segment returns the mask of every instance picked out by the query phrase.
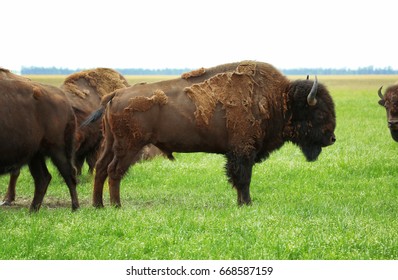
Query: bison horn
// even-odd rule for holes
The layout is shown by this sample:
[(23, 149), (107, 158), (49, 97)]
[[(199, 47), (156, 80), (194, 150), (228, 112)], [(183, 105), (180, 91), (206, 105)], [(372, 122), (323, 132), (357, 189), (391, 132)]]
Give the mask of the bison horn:
[(384, 100), (384, 95), (383, 97), (382, 90), (383, 86), (381, 86), (378, 91), (378, 94), (381, 100)]
[(310, 92), (307, 97), (307, 101), (310, 106), (312, 106), (316, 105), (317, 102), (316, 97), (318, 87), (318, 83), (317, 76), (315, 76), (315, 80), (313, 85), (310, 91)]

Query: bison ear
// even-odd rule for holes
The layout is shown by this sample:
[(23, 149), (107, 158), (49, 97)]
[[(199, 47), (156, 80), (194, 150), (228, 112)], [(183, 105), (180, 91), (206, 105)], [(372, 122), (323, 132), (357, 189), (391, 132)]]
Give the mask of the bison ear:
[(379, 99), (378, 104), (384, 107), (385, 105), (385, 101), (384, 100), (380, 100)]

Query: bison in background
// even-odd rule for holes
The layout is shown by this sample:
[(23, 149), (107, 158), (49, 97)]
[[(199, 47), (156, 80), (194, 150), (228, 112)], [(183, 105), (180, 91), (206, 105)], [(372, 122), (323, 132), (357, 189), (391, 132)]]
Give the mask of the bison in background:
[(271, 65), (261, 62), (246, 61), (238, 63), (227, 64), (208, 69), (202, 68), (198, 70), (183, 74), (181, 78), (117, 90), (103, 98), (101, 107), (88, 121), (94, 121), (103, 114), (104, 136), (104, 146), (96, 165), (96, 171), (93, 194), (93, 206), (103, 208), (103, 192), (104, 182), (108, 177), (111, 205), (120, 206), (120, 181), (130, 166), (134, 164), (136, 155), (144, 145), (153, 144), (169, 154), (173, 152), (206, 152), (226, 155), (226, 172), (230, 182), (237, 191), (237, 200), (239, 205), (250, 204), (251, 200), (249, 189), (253, 165), (266, 159), (272, 151), (279, 149), (285, 142), (291, 142), (300, 147), (308, 161), (316, 160), (324, 147), (331, 145), (336, 141), (334, 131), (336, 125), (334, 103), (327, 89), (316, 81), (306, 80), (290, 81)]
[(30, 212), (39, 210), (51, 178), (50, 174), (46, 166), (46, 157), (50, 157), (68, 186), (72, 202), (72, 209), (76, 210), (79, 206), (76, 188), (76, 172), (73, 162), (76, 121), (72, 108), (63, 91), (58, 88), (20, 79), (6, 79), (0, 79), (0, 102), (4, 105), (0, 107), (0, 125), (1, 129), (0, 140), (0, 174), (9, 173), (13, 175), (18, 174), (20, 168), (27, 164), (34, 180), (35, 188), (34, 197), (30, 207)]
[(86, 160), (89, 167), (89, 172), (92, 173), (97, 157), (98, 150), (102, 139), (101, 122), (94, 123), (89, 126), (81, 126), (81, 123), (93, 112), (97, 109), (103, 96), (117, 89), (129, 87), (129, 85), (126, 79), (119, 73), (113, 69), (105, 68), (97, 68), (78, 72), (67, 76), (60, 87), (65, 93), (71, 104), (76, 116), (78, 127), (76, 137), (76, 150), (75, 163), (79, 175), (85, 160)]
[(398, 84), (386, 88), (388, 89), (385, 92), (384, 96), (383, 97), (382, 90), (383, 86), (378, 90), (378, 94), (380, 98), (378, 102), (381, 106), (385, 107), (387, 115), (387, 123), (392, 137), (394, 141), (398, 142)]

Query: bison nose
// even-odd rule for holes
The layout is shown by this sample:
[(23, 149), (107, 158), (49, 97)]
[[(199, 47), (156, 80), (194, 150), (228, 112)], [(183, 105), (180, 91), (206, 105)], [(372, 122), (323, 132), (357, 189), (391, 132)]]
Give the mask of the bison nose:
[(333, 137), (332, 135), (330, 140), (332, 144), (336, 142), (336, 138), (333, 134)]

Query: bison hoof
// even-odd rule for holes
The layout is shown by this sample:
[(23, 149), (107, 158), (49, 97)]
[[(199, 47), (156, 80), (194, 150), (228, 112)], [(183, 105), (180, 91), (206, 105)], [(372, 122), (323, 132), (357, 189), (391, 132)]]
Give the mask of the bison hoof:
[(37, 205), (31, 205), (29, 211), (30, 213), (34, 213), (38, 212), (41, 206), (41, 204)]
[(2, 201), (1, 203), (0, 201), (0, 206), (12, 206), (13, 205), (12, 202), (8, 201)]
[(250, 200), (246, 201), (238, 201), (238, 205), (239, 207), (246, 206), (251, 206), (252, 205), (252, 201)]
[(72, 210), (73, 212), (78, 210), (79, 209), (79, 205), (72, 205)]
[(103, 203), (98, 202), (100, 203), (95, 203), (91, 204), (94, 205), (92, 206), (98, 209), (103, 208), (104, 208), (104, 207)]
[(121, 204), (119, 203), (115, 203), (111, 205), (113, 206), (113, 207), (118, 209), (121, 208)]

